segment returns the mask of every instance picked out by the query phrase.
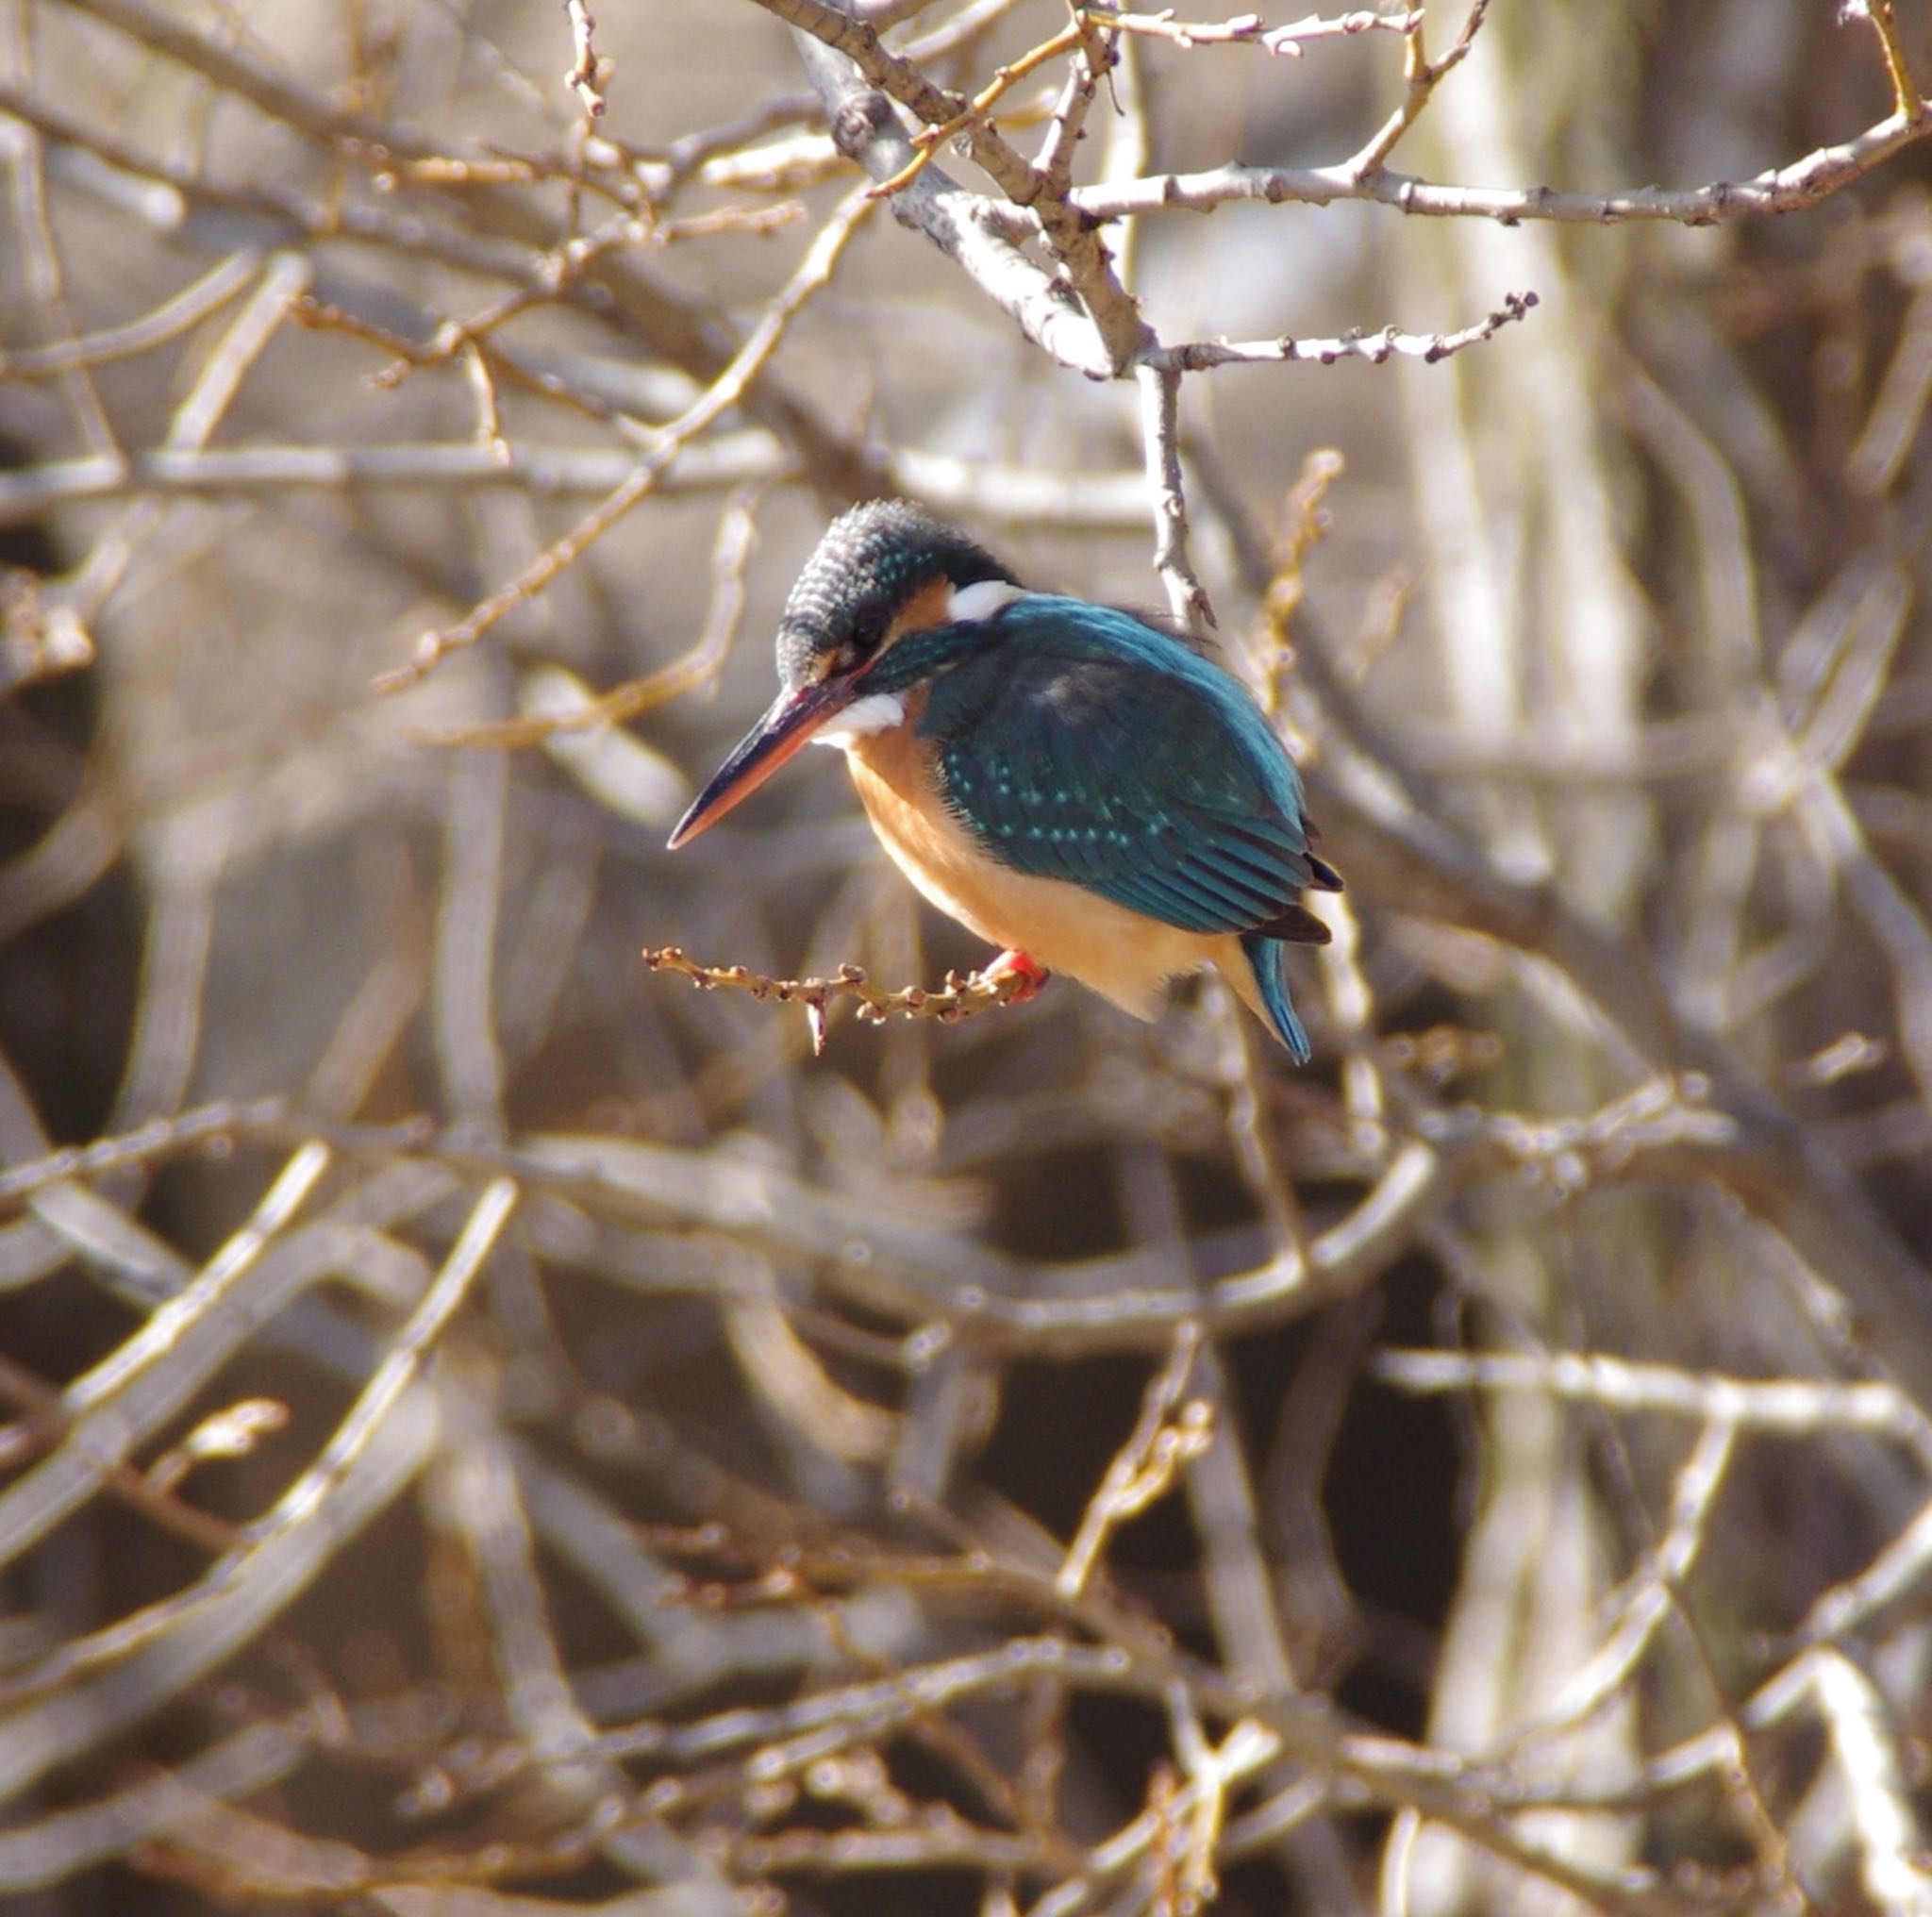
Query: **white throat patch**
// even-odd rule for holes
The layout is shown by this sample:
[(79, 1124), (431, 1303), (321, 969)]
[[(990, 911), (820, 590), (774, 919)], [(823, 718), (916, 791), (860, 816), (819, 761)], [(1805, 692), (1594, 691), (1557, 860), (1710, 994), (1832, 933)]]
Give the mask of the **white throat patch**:
[(1023, 589), (1007, 581), (994, 579), (981, 581), (951, 591), (947, 607), (947, 618), (950, 623), (972, 623), (987, 620), (1024, 594)]
[(835, 716), (832, 722), (813, 734), (811, 743), (848, 748), (859, 737), (893, 729), (905, 721), (906, 700), (898, 693), (879, 692), (861, 697)]

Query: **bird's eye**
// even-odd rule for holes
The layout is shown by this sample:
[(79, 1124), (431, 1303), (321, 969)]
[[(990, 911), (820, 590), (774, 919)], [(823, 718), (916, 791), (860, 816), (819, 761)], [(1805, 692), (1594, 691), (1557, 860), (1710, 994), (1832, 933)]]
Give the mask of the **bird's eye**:
[(878, 650), (885, 637), (889, 621), (883, 611), (869, 608), (855, 617), (850, 632), (838, 648), (839, 667), (843, 670), (856, 669)]

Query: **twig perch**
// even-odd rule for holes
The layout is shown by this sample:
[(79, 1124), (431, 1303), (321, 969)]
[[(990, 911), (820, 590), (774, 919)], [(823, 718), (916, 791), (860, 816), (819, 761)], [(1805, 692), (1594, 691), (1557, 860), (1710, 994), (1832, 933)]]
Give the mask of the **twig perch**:
[(678, 947), (643, 948), (641, 957), (652, 971), (678, 973), (704, 989), (724, 988), (745, 992), (756, 999), (803, 1005), (808, 1018), (814, 1057), (823, 1055), (828, 1006), (839, 1000), (851, 1000), (861, 1021), (877, 1025), (895, 1015), (951, 1024), (1031, 994), (1038, 982), (1023, 973), (960, 975), (949, 970), (942, 988), (908, 987), (894, 991), (874, 986), (861, 967), (847, 964), (828, 978), (780, 979), (755, 973), (741, 965), (708, 966), (691, 959)]

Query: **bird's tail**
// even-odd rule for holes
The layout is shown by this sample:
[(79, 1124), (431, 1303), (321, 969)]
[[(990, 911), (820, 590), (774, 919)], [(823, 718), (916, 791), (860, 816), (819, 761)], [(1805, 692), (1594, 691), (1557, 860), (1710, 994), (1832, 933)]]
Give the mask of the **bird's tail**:
[(1251, 969), (1267, 1018), (1297, 1064), (1307, 1064), (1312, 1055), (1309, 1039), (1292, 1005), (1289, 990), (1286, 966), (1286, 947), (1283, 942), (1257, 931), (1241, 935), (1241, 946)]

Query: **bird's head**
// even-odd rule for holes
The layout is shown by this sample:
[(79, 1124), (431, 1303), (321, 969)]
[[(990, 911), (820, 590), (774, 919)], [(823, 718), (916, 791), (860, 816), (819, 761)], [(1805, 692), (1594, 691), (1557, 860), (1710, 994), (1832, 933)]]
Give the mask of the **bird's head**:
[(907, 633), (986, 618), (1020, 591), (1011, 572), (962, 533), (906, 501), (874, 501), (852, 508), (828, 529), (792, 588), (778, 631), (775, 650), (782, 690), (774, 704), (725, 760), (676, 826), (669, 843), (675, 850), (748, 796), (808, 742), (836, 742), (898, 724), (905, 717), (904, 687), (878, 669)]

